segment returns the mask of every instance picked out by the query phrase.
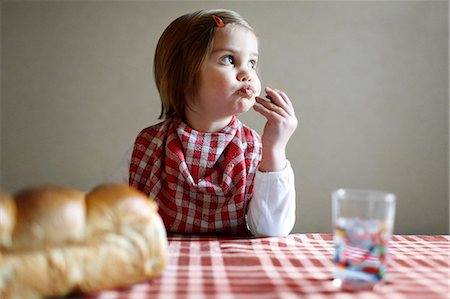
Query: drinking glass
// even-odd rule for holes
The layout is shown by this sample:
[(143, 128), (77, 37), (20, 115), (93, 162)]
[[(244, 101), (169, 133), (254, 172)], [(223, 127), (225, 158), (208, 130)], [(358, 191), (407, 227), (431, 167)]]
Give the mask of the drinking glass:
[(339, 189), (332, 192), (332, 212), (335, 250), (334, 259), (335, 268), (333, 285), (345, 290), (354, 290), (371, 289), (375, 286), (385, 281), (388, 259), (388, 244), (392, 235), (394, 223), (396, 196), (392, 193), (374, 190), (350, 189)]

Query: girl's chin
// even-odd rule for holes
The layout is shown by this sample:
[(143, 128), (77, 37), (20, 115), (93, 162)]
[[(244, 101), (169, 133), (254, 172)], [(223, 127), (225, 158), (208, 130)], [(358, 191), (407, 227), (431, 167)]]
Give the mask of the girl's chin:
[(245, 98), (241, 99), (240, 104), (241, 108), (245, 111), (242, 112), (245, 112), (252, 108), (256, 101), (254, 97), (250, 98)]

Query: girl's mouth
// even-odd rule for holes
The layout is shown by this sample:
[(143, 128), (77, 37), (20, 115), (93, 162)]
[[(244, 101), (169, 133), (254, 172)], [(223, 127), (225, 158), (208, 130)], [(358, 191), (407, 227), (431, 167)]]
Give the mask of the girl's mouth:
[(250, 85), (245, 85), (247, 86), (244, 86), (238, 90), (239, 93), (249, 97), (253, 96), (255, 93), (255, 92), (254, 88)]

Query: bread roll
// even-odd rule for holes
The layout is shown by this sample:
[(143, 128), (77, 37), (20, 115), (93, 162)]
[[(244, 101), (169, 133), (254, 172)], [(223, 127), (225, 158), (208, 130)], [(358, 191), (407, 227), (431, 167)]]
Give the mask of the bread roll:
[(12, 231), (14, 228), (16, 220), (16, 206), (13, 201), (11, 197), (5, 195), (0, 193), (0, 247), (11, 247), (11, 239)]
[(0, 298), (39, 298), (51, 296), (63, 296), (73, 292), (93, 292), (134, 283), (160, 275), (165, 269), (167, 262), (167, 240), (165, 228), (157, 211), (156, 203), (140, 192), (128, 186), (111, 184), (98, 186), (86, 194), (67, 188), (55, 186), (43, 186), (35, 188), (29, 188), (16, 194), (13, 200), (3, 194), (0, 198), (0, 290)]
[(14, 196), (17, 209), (16, 224), (13, 231), (12, 240), (12, 249), (17, 250), (27, 250), (43, 248), (49, 246), (62, 245), (83, 241), (85, 232), (85, 200), (82, 192), (63, 187), (55, 186), (39, 186), (41, 187), (28, 188), (20, 192)]

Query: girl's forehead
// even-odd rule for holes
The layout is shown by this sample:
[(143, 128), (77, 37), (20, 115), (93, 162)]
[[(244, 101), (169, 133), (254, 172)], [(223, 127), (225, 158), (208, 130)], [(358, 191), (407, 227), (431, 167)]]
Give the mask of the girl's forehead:
[(256, 52), (258, 48), (258, 41), (256, 36), (254, 32), (240, 25), (234, 24), (229, 24), (221, 28), (217, 28), (214, 33), (213, 44), (213, 49), (230, 46), (231, 45), (235, 47), (249, 47), (254, 49)]

